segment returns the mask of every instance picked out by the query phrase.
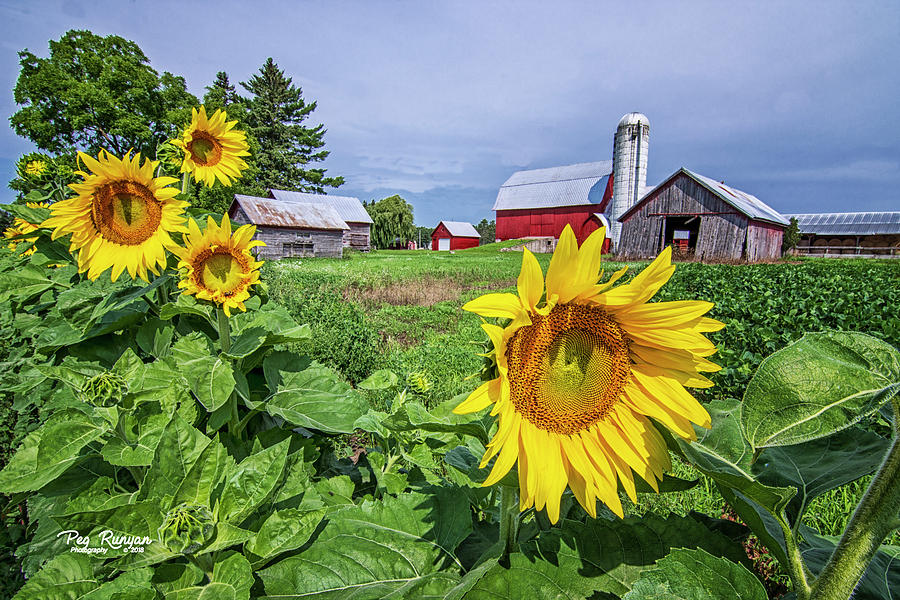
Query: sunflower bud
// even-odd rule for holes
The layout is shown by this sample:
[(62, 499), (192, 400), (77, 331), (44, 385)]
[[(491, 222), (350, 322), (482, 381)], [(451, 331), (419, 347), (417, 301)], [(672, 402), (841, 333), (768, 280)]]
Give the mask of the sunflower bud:
[(426, 371), (422, 370), (423, 371), (412, 372), (408, 374), (406, 378), (408, 387), (415, 393), (420, 394), (424, 394), (430, 391), (433, 387), (433, 382), (429, 379)]
[(126, 379), (120, 375), (116, 373), (108, 371), (95, 376), (90, 379), (83, 385), (80, 393), (82, 400), (92, 405), (99, 407), (108, 407), (116, 405), (126, 393), (128, 388), (128, 383)]
[(205, 507), (187, 504), (181, 504), (168, 512), (158, 532), (159, 541), (172, 552), (183, 554), (192, 554), (209, 542), (213, 535), (215, 523), (211, 514)]

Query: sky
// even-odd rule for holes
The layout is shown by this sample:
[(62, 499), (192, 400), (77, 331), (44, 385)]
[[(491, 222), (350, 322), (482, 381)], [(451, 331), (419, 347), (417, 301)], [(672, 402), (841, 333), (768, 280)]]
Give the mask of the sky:
[[(198, 2), (74, 0), (0, 0), (0, 149), (0, 181), (13, 178), (15, 159), (35, 147), (12, 131), (8, 119), (17, 109), (11, 94), (19, 71), (17, 52), (26, 48), (41, 57), (49, 56), (48, 43), (74, 28), (135, 40), (156, 70), (185, 76), (190, 92), (201, 98), (218, 71), (226, 71), (233, 82), (247, 81), (270, 56), (317, 107), (307, 124), (325, 124), (328, 175), (343, 175), (347, 183), (331, 193), (369, 200), (399, 194), (414, 206), (416, 224), (433, 226), (443, 219), (475, 222), (494, 218), (492, 206), (501, 184), (516, 170), (612, 159), (614, 127), (625, 113), (638, 111), (650, 118), (648, 185), (656, 185), (683, 166), (755, 195), (781, 213), (900, 209), (900, 2), (761, 2), (367, 1)], [(10, 201), (13, 191), (0, 188), (0, 201)]]

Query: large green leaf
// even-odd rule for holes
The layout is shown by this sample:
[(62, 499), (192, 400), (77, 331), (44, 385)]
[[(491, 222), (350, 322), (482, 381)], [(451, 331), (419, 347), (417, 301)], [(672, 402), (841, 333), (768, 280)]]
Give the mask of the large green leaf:
[(710, 554), (702, 549), (689, 550), (685, 549), (673, 549), (671, 553), (657, 562), (656, 568), (645, 571), (629, 592), (624, 596), (623, 600), (768, 600), (766, 591), (755, 575), (743, 566)]
[(83, 448), (104, 434), (106, 427), (106, 423), (95, 421), (80, 411), (68, 410), (54, 415), (37, 430), (29, 434), (10, 461), (0, 473), (0, 491), (11, 493), (37, 490), (60, 475), (78, 460)]
[(323, 530), (302, 552), (274, 564), (258, 573), (268, 595), (286, 598), (304, 598), (365, 599), (394, 597), (425, 598), (438, 595), (458, 584), (457, 568), (452, 557), (441, 548), (435, 536), (439, 531), (431, 519), (436, 518), (430, 497), (420, 494), (406, 494), (395, 498), (387, 497), (380, 501), (367, 501), (359, 506), (351, 506), (332, 515)]
[(238, 524), (269, 498), (282, 478), (287, 460), (290, 441), (289, 437), (280, 443), (260, 451), (246, 458), (239, 464), (230, 466), (229, 471), (225, 475), (225, 485), (220, 499), (219, 520)]
[(266, 409), (270, 414), (281, 417), (292, 424), (329, 433), (352, 433), (355, 421), (367, 411), (366, 403), (357, 391), (341, 380), (333, 369), (314, 363), (302, 371), (280, 371), (281, 381), (276, 391), (266, 403)]
[(802, 339), (764, 359), (745, 391), (741, 422), (747, 440), (755, 448), (796, 444), (827, 436), (849, 427), (875, 411), (900, 392), (900, 352), (881, 340), (860, 333), (830, 331), (806, 334)]
[[(211, 440), (175, 413), (165, 429), (157, 446), (152, 463), (145, 476), (140, 491), (140, 499), (161, 499), (167, 496), (171, 499), (185, 480)], [(171, 503), (162, 508), (167, 510)]]
[(762, 451), (753, 466), (753, 471), (760, 482), (770, 486), (786, 487), (793, 486), (799, 491), (788, 505), (787, 512), (791, 523), (796, 523), (812, 500), (822, 494), (874, 472), (883, 460), (889, 444), (888, 440), (875, 434), (856, 427), (852, 427), (831, 436), (792, 446), (768, 448)]
[[(143, 403), (133, 411), (122, 412), (119, 417), (118, 435), (110, 439), (101, 450), (102, 457), (111, 464), (121, 466), (150, 466), (154, 453), (165, 428), (172, 416), (163, 413), (158, 403)], [(125, 440), (120, 436), (124, 434)]]
[(213, 565), (213, 570), (208, 583), (202, 586), (192, 586), (170, 589), (166, 592), (165, 600), (250, 600), (250, 589), (254, 583), (250, 565), (246, 558), (235, 552), (229, 552)]
[(198, 458), (190, 468), (174, 494), (171, 504), (175, 506), (183, 503), (204, 506), (212, 508), (213, 504), (211, 498), (213, 491), (223, 481), (226, 471), (234, 468), (234, 461), (216, 436), (204, 449)]
[(287, 509), (272, 512), (263, 523), (256, 535), (248, 541), (245, 547), (246, 551), (260, 557), (260, 564), (284, 552), (298, 548), (307, 542), (326, 514), (325, 509), (304, 510), (300, 509)]
[(93, 574), (93, 559), (83, 554), (66, 553), (58, 556), (49, 561), (40, 572), (28, 580), (15, 597), (15, 600), (71, 600), (81, 598), (90, 591), (96, 589), (99, 585)]
[(57, 285), (47, 276), (47, 270), (30, 265), (17, 269), (0, 273), (0, 302), (13, 298), (20, 301), (24, 301)]
[(486, 424), (492, 422), (494, 418), (476, 417), (469, 415), (456, 415), (451, 410), (465, 398), (464, 394), (453, 398), (429, 410), (420, 402), (411, 401), (404, 403), (402, 407), (384, 422), (384, 426), (395, 431), (419, 430), (432, 433), (447, 433), (461, 435), (471, 435), (486, 444), (488, 440), (488, 431), (490, 426)]
[(171, 348), (171, 358), (202, 405), (211, 413), (226, 403), (235, 387), (235, 380), (231, 364), (215, 354), (208, 340), (203, 334), (195, 332), (179, 339)]
[(740, 545), (720, 534), (711, 531), (699, 522), (689, 517), (670, 516), (665, 519), (651, 513), (644, 517), (619, 520), (592, 519), (585, 522), (565, 521), (560, 528), (551, 530), (520, 546), (521, 551), (510, 555), (508, 565), (491, 560), (491, 566), (466, 575), (477, 579), (464, 596), (466, 600), (517, 600), (521, 598), (541, 598), (582, 599), (599, 592), (620, 596), (628, 592), (645, 571), (655, 568), (656, 561), (668, 555), (674, 547), (702, 548), (713, 554), (737, 562), (746, 559)]

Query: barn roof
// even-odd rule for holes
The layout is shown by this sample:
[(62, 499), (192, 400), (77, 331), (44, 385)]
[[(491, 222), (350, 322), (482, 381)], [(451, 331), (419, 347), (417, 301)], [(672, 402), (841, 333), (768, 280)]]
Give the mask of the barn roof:
[(291, 201), (286, 202), (271, 198), (262, 198), (235, 194), (232, 207), (236, 203), (244, 212), (252, 224), (257, 225), (310, 229), (337, 230), (350, 229), (340, 217), (335, 209), (330, 204), (297, 202)]
[(480, 238), (481, 236), (471, 223), (465, 222), (448, 221), (444, 220), (439, 223), (439, 225), (442, 223), (453, 238), (454, 237), (469, 237)]
[(337, 212), (341, 219), (347, 222), (364, 223), (373, 224), (372, 220), (358, 198), (333, 195), (316, 194), (292, 191), (269, 189), (268, 191), (271, 198), (286, 202), (296, 202), (318, 204), (325, 203), (331, 205)]
[(618, 220), (623, 221), (639, 208), (655, 191), (667, 185), (680, 174), (684, 174), (691, 178), (722, 200), (753, 220), (764, 221), (782, 225), (789, 225), (789, 221), (782, 215), (756, 197), (752, 195), (715, 180), (691, 171), (683, 167), (671, 176), (642, 196), (641, 200), (629, 209)]
[(528, 209), (593, 204), (601, 204), (609, 176), (612, 174), (612, 161), (601, 161), (557, 167), (520, 171), (513, 174), (500, 188), (493, 210)]
[(822, 235), (865, 235), (900, 234), (900, 212), (845, 212), (843, 213), (820, 213), (784, 214), (785, 218), (789, 219), (792, 217), (797, 219), (799, 228), (802, 233)]

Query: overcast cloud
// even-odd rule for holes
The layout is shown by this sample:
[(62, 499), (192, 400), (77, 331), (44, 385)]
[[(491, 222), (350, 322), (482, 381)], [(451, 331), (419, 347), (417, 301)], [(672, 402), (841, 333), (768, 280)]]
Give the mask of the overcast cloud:
[(346, 177), (347, 183), (333, 193), (372, 199), (398, 193), (414, 204), (417, 224), (434, 225), (441, 219), (477, 221), (494, 217), (491, 208), (499, 186), (516, 170), (611, 159), (614, 128), (624, 112), (641, 111), (651, 120), (648, 183), (654, 185), (682, 166), (752, 193), (783, 213), (864, 210), (900, 210), (900, 68), (900, 2), (731, 3), (727, 2), (602, 3), (598, 2), (221, 2), (44, 1), (0, 2), (0, 110), (7, 125), (0, 129), (0, 179), (11, 179), (15, 158), (33, 147), (9, 128), (7, 119), (16, 110), (11, 91), (19, 71), (16, 52), (24, 48), (47, 57), (47, 43), (72, 28), (119, 35), (138, 42), (154, 68), (185, 76), (191, 92), (200, 97), (217, 72), (224, 69), (234, 82), (247, 80), (270, 55), (318, 106), (311, 119), (326, 124), (327, 173)]

